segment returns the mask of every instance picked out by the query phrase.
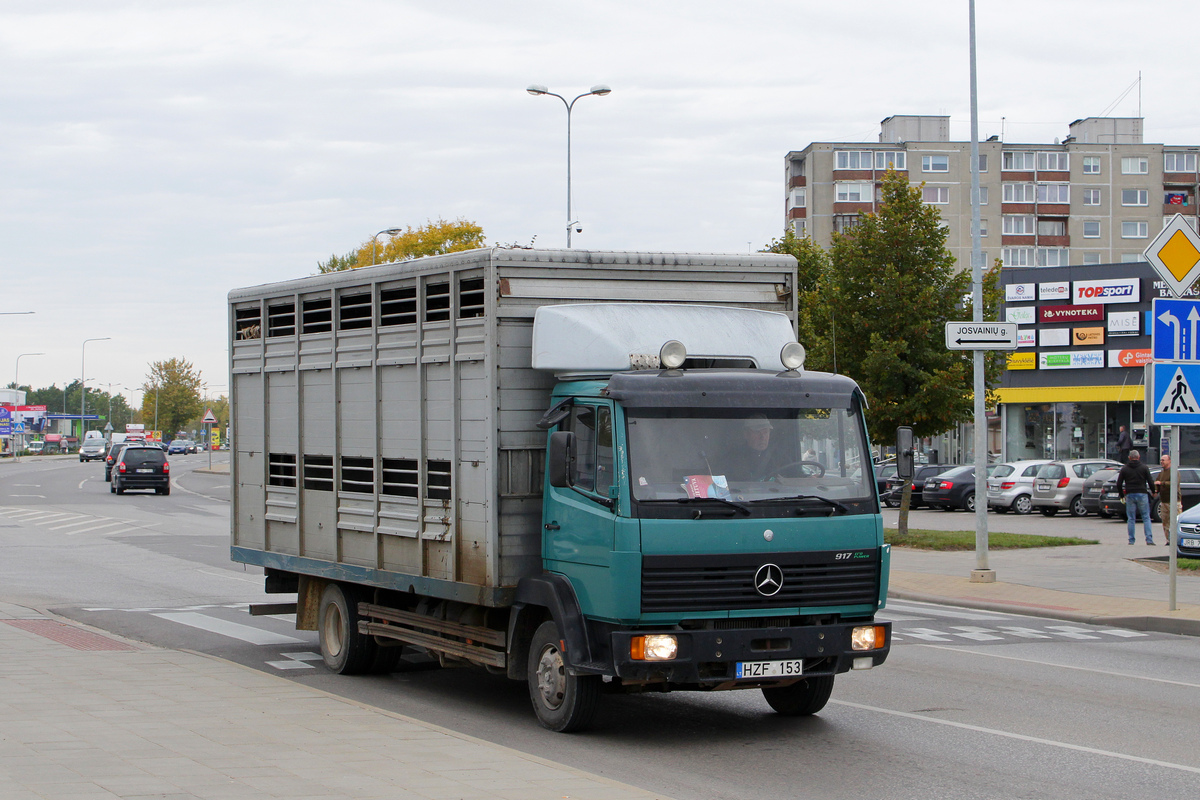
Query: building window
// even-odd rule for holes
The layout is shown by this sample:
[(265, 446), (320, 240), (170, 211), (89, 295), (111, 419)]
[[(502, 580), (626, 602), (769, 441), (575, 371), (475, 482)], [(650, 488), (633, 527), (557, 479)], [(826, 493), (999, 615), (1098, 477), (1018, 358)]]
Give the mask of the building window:
[(1084, 156), (1082, 168), (1083, 174), (1092, 174), (1097, 175), (1101, 173), (1101, 157), (1097, 156)]
[(1144, 221), (1123, 221), (1121, 231), (1122, 238), (1148, 238), (1148, 223)]
[(1002, 187), (1003, 196), (1002, 201), (1008, 203), (1033, 203), (1036, 197), (1034, 184), (1020, 183), (1005, 183)]
[(1048, 171), (1069, 171), (1069, 154), (1065, 152), (1038, 152), (1037, 157), (1038, 169)]
[(1196, 172), (1197, 159), (1195, 153), (1164, 153), (1164, 172)]
[(1096, 265), (1101, 263), (1101, 254), (1093, 252), (1091, 253), (1083, 253), (1083, 265)]
[(1099, 238), (1101, 234), (1100, 231), (1100, 220), (1084, 220), (1083, 225), (1083, 238)]
[(806, 188), (796, 188), (792, 190), (791, 204), (793, 208), (806, 208)]
[(833, 224), (834, 232), (844, 234), (852, 230), (861, 223), (861, 217), (857, 214), (846, 214), (842, 215), (833, 215)]
[(1039, 203), (1070, 203), (1069, 191), (1070, 185), (1065, 183), (1039, 183), (1037, 186), (1037, 198)]
[(1034, 217), (1031, 215), (1002, 215), (1002, 233), (1008, 235), (1032, 235), (1034, 232)]
[(1127, 253), (1121, 255), (1121, 263), (1134, 263), (1145, 262), (1146, 260), (1142, 253)]
[(1065, 220), (1048, 220), (1044, 219), (1038, 221), (1037, 226), (1038, 236), (1062, 236), (1066, 235), (1066, 225)]
[(1033, 265), (1033, 248), (1021, 247), (1013, 247), (1009, 248), (1002, 248), (1002, 252), (1001, 259), (1004, 266), (1008, 267), (1029, 266)]
[(949, 187), (939, 186), (925, 186), (922, 191), (922, 198), (923, 202), (931, 204), (949, 204)]
[(1002, 155), (1002, 170), (1021, 171), (1034, 171), (1036, 161), (1035, 152), (1006, 151)]
[(948, 155), (927, 155), (922, 157), (922, 172), (949, 172)]
[(1064, 266), (1068, 265), (1068, 250), (1065, 248), (1038, 248), (1036, 254), (1037, 266), (1042, 267)]
[(980, 205), (987, 205), (989, 196), (988, 189), (990, 187), (984, 186), (979, 186), (979, 193), (980, 191), (979, 199)]
[(863, 169), (870, 170), (872, 166), (873, 153), (870, 151), (835, 151), (835, 168), (840, 170), (851, 169)]
[(1097, 188), (1093, 189), (1083, 189), (1083, 205), (1088, 206), (1097, 206), (1101, 205), (1101, 190)]
[(1148, 190), (1144, 189), (1122, 189), (1122, 206), (1148, 206)]
[(835, 184), (836, 190), (836, 202), (871, 202), (874, 194), (874, 184), (867, 182), (861, 182), (851, 183), (848, 182)]
[(1148, 174), (1148, 157), (1122, 157), (1122, 174)]
[(798, 237), (802, 238), (807, 236), (807, 220), (803, 219), (792, 220), (793, 233)]
[[(1194, 230), (1200, 231), (1200, 227), (1198, 227), (1198, 218), (1194, 216), (1185, 216), (1184, 219), (1187, 224)], [(1173, 220), (1174, 216), (1163, 216), (1163, 227), (1165, 227)]]
[(1167, 191), (1164, 195), (1164, 205), (1191, 206), (1191, 198), (1186, 190), (1180, 191)]
[(979, 154), (978, 159), (978, 170), (980, 173), (984, 173), (988, 172), (988, 154)]
[(980, 238), (986, 238), (988, 234), (988, 220), (984, 217), (980, 217)]
[(906, 170), (906, 152), (902, 151), (876, 151), (874, 155), (875, 161), (875, 170), (882, 170), (891, 169), (902, 170)]

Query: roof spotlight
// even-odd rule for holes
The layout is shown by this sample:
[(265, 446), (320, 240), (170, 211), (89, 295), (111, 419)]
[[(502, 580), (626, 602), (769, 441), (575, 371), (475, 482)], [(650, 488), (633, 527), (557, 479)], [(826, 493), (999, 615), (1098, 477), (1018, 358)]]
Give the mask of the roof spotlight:
[(659, 357), (661, 366), (666, 369), (676, 369), (682, 366), (686, 359), (687, 355), (686, 349), (682, 342), (675, 340), (669, 340), (663, 344), (660, 350)]
[(780, 359), (784, 367), (789, 370), (798, 370), (803, 366), (806, 356), (806, 351), (803, 345), (797, 342), (788, 342), (782, 348), (780, 354)]

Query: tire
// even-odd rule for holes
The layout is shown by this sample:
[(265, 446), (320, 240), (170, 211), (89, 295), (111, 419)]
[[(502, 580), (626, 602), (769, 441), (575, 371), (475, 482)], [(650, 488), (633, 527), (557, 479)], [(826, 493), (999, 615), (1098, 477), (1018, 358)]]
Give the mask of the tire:
[(1084, 506), (1081, 495), (1077, 495), (1072, 500), (1069, 506), (1069, 512), (1072, 517), (1082, 517), (1087, 516), (1088, 512), (1086, 506)]
[(171, 488), (169, 483), (165, 485), (161, 491), (161, 494), (165, 496), (169, 496), (171, 492)]
[(554, 621), (545, 621), (537, 628), (531, 640), (528, 658), (527, 679), (531, 701), (540, 724), (547, 729), (558, 732), (572, 732), (584, 729), (590, 722), (596, 710), (601, 686), (601, 677), (595, 675), (573, 676), (566, 670), (560, 643), (562, 638)]
[(825, 706), (831, 694), (834, 682), (834, 675), (811, 677), (785, 687), (769, 688), (762, 689), (763, 696), (772, 709), (784, 716), (807, 716), (817, 713)]
[(1033, 509), (1031, 495), (1022, 494), (1015, 498), (1011, 506), (1013, 513), (1020, 515), (1027, 515), (1031, 513)]
[(1049, 517), (1054, 517), (1057, 513), (1058, 509), (1054, 507), (1042, 507), (1039, 510), (1044, 516)]
[(326, 666), (335, 673), (347, 675), (362, 674), (370, 672), (379, 648), (372, 637), (358, 632), (359, 616), (357, 610), (360, 592), (353, 587), (330, 582), (322, 593), (318, 614), (318, 629), (321, 655)]
[(1109, 519), (1113, 516), (1110, 513), (1102, 510), (1097, 510), (1097, 516), (1103, 519)]
[(973, 514), (976, 510), (975, 503), (975, 493), (971, 492), (965, 498), (962, 506), (963, 510)]
[(1161, 501), (1156, 500), (1152, 502), (1150, 514), (1152, 522), (1161, 523)]
[(104, 480), (109, 483), (111, 480), (111, 473), (107, 468), (105, 472), (105, 476)]
[(110, 482), (110, 493), (116, 494), (116, 486), (114, 482)]

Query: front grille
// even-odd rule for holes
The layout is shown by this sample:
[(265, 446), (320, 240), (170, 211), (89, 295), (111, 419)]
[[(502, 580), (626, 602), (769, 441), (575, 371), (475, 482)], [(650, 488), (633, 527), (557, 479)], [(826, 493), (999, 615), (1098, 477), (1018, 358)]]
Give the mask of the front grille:
[[(877, 549), (853, 551), (830, 551), (805, 553), (755, 554), (724, 554), (697, 556), (643, 556), (641, 587), (641, 609), (643, 613), (704, 611), (876, 604), (879, 584), (879, 554)], [(755, 589), (755, 575), (764, 564), (774, 564), (781, 568), (783, 575), (782, 588), (774, 595), (764, 596)]]

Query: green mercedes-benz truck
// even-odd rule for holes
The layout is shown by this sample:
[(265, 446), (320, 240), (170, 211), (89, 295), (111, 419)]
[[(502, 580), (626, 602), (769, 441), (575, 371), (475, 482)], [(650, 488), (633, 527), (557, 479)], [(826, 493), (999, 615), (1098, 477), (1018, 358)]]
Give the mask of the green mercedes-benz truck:
[(407, 651), (448, 665), (475, 665), (526, 682), (540, 724), (559, 732), (584, 728), (605, 693), (756, 688), (781, 715), (810, 715), (825, 706), (837, 674), (880, 665), (890, 650), (890, 624), (874, 619), (885, 600), (889, 559), (872, 467), (862, 391), (847, 377), (805, 370), (795, 331), (795, 260), (778, 254), (724, 255), (490, 248), (382, 265), (231, 291), (229, 298), (232, 429), (232, 560), (264, 568), (267, 593), (295, 593), (296, 601), (258, 606), (258, 613), (295, 612), (297, 628), (318, 631), (323, 662), (338, 674), (390, 671)]

